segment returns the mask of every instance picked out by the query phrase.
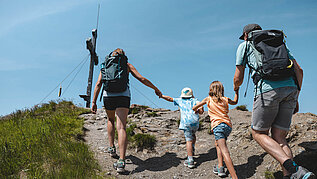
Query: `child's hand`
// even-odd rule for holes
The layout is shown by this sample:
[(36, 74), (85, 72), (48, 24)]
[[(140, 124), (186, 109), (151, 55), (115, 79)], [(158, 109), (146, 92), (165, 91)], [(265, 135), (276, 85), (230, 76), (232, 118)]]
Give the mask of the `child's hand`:
[(237, 88), (233, 90), (237, 93), (239, 92), (239, 88), (241, 87), (237, 87)]

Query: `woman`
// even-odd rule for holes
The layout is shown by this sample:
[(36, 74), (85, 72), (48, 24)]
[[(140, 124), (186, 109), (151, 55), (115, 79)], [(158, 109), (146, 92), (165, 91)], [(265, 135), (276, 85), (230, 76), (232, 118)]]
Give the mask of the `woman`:
[[(108, 151), (112, 157), (116, 155), (116, 150), (114, 144), (115, 129), (114, 126), (115, 117), (117, 114), (117, 120), (116, 122), (118, 134), (118, 142), (120, 154), (119, 160), (115, 164), (114, 162), (114, 167), (119, 173), (124, 172), (125, 164), (125, 156), (127, 145), (126, 128), (126, 124), (127, 116), (129, 111), (130, 103), (130, 90), (128, 85), (125, 91), (121, 92), (111, 92), (103, 91), (104, 102), (104, 106), (108, 117), (107, 128), (109, 142), (110, 146), (108, 149)], [(132, 64), (128, 63), (127, 62), (128, 74), (130, 73), (138, 80), (145, 85), (153, 89), (160, 98), (162, 95), (161, 91), (147, 79), (140, 74)], [(91, 110), (95, 114), (97, 110), (96, 102), (102, 85), (102, 73), (100, 72), (97, 82), (95, 86), (94, 93)], [(120, 55), (124, 55), (125, 57), (125, 53), (122, 49), (118, 48), (112, 52), (110, 56)]]

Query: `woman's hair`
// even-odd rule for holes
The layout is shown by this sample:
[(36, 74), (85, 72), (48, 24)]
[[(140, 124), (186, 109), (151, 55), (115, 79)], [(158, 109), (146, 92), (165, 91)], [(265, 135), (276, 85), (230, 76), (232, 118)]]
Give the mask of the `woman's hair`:
[(217, 102), (220, 102), (222, 97), (224, 97), (224, 88), (221, 82), (217, 81), (213, 81), (210, 85), (209, 90), (209, 96), (210, 96), (215, 99), (216, 99)]
[(118, 48), (113, 51), (114, 52), (118, 54), (125, 55), (125, 51), (124, 53), (123, 49)]

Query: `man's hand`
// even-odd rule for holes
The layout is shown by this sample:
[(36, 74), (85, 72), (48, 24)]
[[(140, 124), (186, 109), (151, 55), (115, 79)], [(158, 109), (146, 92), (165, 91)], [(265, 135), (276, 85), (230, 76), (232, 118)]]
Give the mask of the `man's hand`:
[(299, 110), (299, 105), (298, 100), (295, 108), (293, 114), (296, 114)]
[(95, 113), (96, 115), (97, 107), (96, 103), (92, 103), (91, 111), (94, 115)]

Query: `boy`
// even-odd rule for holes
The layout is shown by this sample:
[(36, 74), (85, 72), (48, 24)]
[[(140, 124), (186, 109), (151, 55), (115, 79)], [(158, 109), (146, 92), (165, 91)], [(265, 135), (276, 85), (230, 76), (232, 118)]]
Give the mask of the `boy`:
[[(186, 142), (186, 146), (188, 158), (189, 159), (185, 160), (184, 165), (190, 168), (194, 168), (195, 167), (194, 163), (193, 154), (195, 150), (195, 145), (196, 139), (195, 132), (198, 130), (199, 126), (199, 115), (195, 113), (192, 109), (194, 105), (196, 105), (199, 101), (195, 98), (194, 98), (192, 89), (186, 87), (186, 88), (182, 89), (180, 98), (174, 98), (164, 95), (163, 94), (161, 98), (162, 98), (170, 102), (174, 102), (174, 105), (178, 106), (180, 109), (181, 114), (181, 118), (180, 122), (179, 129), (184, 131), (185, 138)], [(204, 113), (203, 108), (199, 108), (198, 113), (200, 114)]]

